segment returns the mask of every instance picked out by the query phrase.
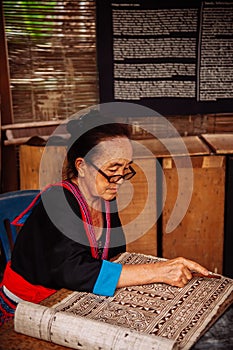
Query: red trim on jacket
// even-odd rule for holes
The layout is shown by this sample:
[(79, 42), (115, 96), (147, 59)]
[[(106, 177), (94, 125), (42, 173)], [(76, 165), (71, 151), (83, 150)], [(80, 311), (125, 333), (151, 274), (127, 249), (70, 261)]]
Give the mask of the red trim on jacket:
[(58, 290), (51, 289), (38, 285), (34, 285), (30, 283), (17, 273), (11, 268), (11, 264), (10, 260), (7, 264), (4, 274), (3, 279), (1, 284), (3, 285), (10, 291), (18, 297), (24, 300), (31, 302), (38, 303), (56, 292)]

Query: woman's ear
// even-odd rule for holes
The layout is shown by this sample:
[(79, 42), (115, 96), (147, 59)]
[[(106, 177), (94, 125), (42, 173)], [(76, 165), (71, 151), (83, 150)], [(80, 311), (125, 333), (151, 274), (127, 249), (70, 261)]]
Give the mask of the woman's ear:
[(85, 162), (83, 158), (76, 158), (75, 163), (75, 167), (77, 171), (79, 176), (84, 177), (84, 167), (86, 166)]

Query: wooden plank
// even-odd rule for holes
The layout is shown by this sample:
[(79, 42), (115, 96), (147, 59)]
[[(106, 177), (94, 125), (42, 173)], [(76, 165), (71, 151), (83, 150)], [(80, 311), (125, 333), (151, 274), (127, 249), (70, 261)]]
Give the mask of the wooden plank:
[(120, 217), (126, 237), (127, 243), (127, 251), (157, 255), (157, 241), (156, 208), (156, 164), (154, 158), (148, 159), (139, 159), (135, 159), (134, 167), (137, 173), (133, 179), (125, 182), (121, 187), (118, 197), (118, 205)]
[(6, 147), (3, 144), (2, 149), (2, 171), (1, 186), (1, 190), (2, 192), (6, 192), (15, 191), (19, 189), (18, 175), (17, 158), (17, 150), (15, 146), (13, 145)]
[[(0, 193), (2, 193), (2, 133), (0, 130)], [(0, 129), (1, 127), (1, 93), (0, 95)], [(1, 248), (0, 250), (0, 255), (1, 253)]]
[[(166, 199), (164, 193), (164, 199), (165, 203), (163, 212), (162, 223), (162, 234), (163, 256), (167, 258), (173, 258), (179, 256), (183, 256), (197, 261), (212, 271), (222, 273), (223, 259), (224, 219), (225, 181), (225, 156), (198, 156), (191, 158), (193, 166), (193, 177), (194, 179), (191, 200), (184, 217), (175, 229), (171, 233), (166, 233), (166, 227), (176, 202), (178, 191), (178, 179), (177, 170), (172, 161), (172, 159), (167, 167), (168, 160), (164, 158), (163, 163), (164, 180), (163, 187), (166, 188)], [(179, 171), (185, 172), (181, 162), (179, 166)], [(176, 203), (176, 206), (182, 205), (182, 203)]]
[(228, 277), (233, 278), (233, 214), (232, 216), (233, 210), (233, 156), (229, 156), (228, 158), (227, 156), (227, 163), (226, 186), (226, 202), (225, 215), (225, 223), (224, 228), (225, 226), (224, 239), (225, 237), (224, 246), (224, 262), (223, 271), (224, 275)]
[[(22, 145), (26, 143), (30, 140), (31, 136), (29, 138), (29, 136), (27, 137), (21, 137), (14, 139), (16, 138), (13, 138), (9, 140), (4, 140), (4, 144), (5, 146), (16, 145)], [(49, 136), (44, 135), (40, 137), (46, 141), (48, 140)]]
[(34, 122), (20, 123), (10, 124), (6, 124), (2, 126), (2, 130), (13, 129), (31, 128), (38, 127), (56, 126), (60, 125), (63, 122), (61, 121), (37, 121), (39, 122)]
[[(219, 115), (221, 116), (216, 115), (215, 122), (215, 129), (214, 133), (218, 134), (221, 133), (226, 133), (233, 132), (233, 114), (231, 113), (232, 114), (227, 114)], [(210, 133), (212, 132), (207, 132)]]
[[(149, 131), (157, 137), (161, 138), (174, 137), (174, 129), (178, 132), (178, 134), (183, 137), (196, 135), (200, 135), (206, 133), (214, 133), (219, 132), (219, 130), (225, 128), (225, 132), (233, 131), (233, 115), (225, 113), (220, 115), (212, 114), (183, 115), (166, 116), (166, 118), (161, 118), (149, 116), (135, 117), (131, 117), (128, 119), (129, 123), (133, 126), (133, 137), (138, 139), (143, 138), (150, 138)], [(143, 130), (139, 130), (139, 128), (134, 129), (136, 125), (142, 126)], [(171, 128), (171, 124), (175, 128)]]
[(49, 184), (61, 181), (64, 177), (67, 163), (66, 162), (66, 155), (67, 151), (66, 146), (46, 146), (43, 155), (40, 165), (39, 184), (40, 188), (43, 188)]
[(215, 153), (220, 154), (233, 154), (233, 133), (227, 133), (225, 134), (206, 134), (202, 135), (203, 140), (208, 144)]
[(10, 124), (2, 126), (3, 133), (5, 133), (4, 138), (4, 145), (19, 145), (27, 142), (31, 137), (36, 136), (43, 137), (46, 141), (51, 135), (55, 136), (59, 136), (64, 138), (68, 138), (69, 134), (66, 130), (66, 124), (56, 122), (40, 122), (36, 123), (28, 123), (14, 124)]
[[(64, 161), (66, 160), (66, 146), (47, 146), (49, 147), (37, 146), (21, 145), (19, 153), (20, 159), (20, 189), (34, 189), (43, 188), (47, 185), (59, 181), (61, 181), (63, 172), (65, 167)], [(43, 155), (43, 161), (41, 161)]]
[(215, 116), (211, 114), (203, 115), (200, 114), (196, 115), (190, 115), (186, 116), (182, 115), (170, 116), (167, 117), (168, 121), (172, 124), (181, 136), (186, 136), (199, 135), (202, 133), (209, 133), (214, 132), (215, 122)]
[(39, 167), (42, 154), (44, 150), (44, 147), (36, 147), (24, 145), (23, 145), (19, 147), (20, 173), (20, 188), (21, 190), (30, 189), (39, 189)]
[[(147, 148), (155, 157), (159, 158), (164, 157), (192, 155), (206, 155), (210, 154), (210, 150), (202, 140), (197, 136), (188, 136), (190, 137), (174, 138), (159, 139), (155, 139), (139, 140), (140, 144)], [(139, 156), (140, 154), (140, 148), (138, 147), (136, 151)]]

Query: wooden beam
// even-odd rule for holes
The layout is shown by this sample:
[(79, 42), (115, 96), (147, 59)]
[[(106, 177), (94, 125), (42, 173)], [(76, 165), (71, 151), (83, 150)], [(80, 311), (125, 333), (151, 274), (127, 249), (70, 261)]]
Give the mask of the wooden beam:
[(0, 1), (0, 63), (1, 61), (0, 68), (0, 84), (1, 106), (1, 125), (7, 124), (11, 124), (14, 122), (13, 117), (12, 97), (10, 87), (10, 76), (9, 71), (8, 54), (6, 38), (5, 33), (4, 16), (3, 9), (3, 1)]
[(27, 128), (42, 127), (53, 126), (57, 126), (65, 122), (63, 121), (65, 120), (60, 120), (62, 121), (44, 121), (34, 122), (20, 123), (10, 124), (2, 125), (2, 130), (13, 129), (20, 129)]

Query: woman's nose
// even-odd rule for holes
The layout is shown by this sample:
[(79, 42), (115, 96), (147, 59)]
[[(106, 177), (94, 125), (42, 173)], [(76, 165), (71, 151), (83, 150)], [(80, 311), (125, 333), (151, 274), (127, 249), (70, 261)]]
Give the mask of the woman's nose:
[(124, 178), (123, 177), (119, 179), (116, 183), (119, 185), (120, 185), (124, 182)]

